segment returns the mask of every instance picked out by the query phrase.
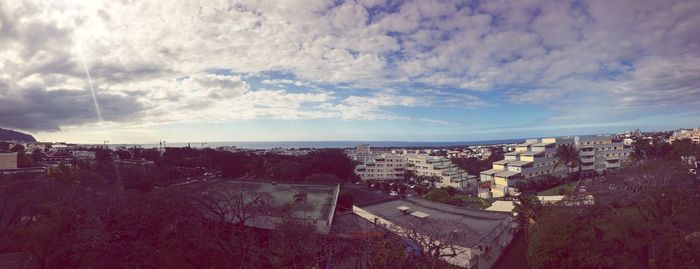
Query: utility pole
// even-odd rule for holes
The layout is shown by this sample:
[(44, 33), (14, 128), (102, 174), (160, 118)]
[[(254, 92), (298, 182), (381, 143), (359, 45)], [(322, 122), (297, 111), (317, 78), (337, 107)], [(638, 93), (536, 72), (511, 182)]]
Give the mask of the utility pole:
[(209, 143), (203, 142), (205, 143), (201, 143), (202, 148), (205, 148), (203, 147)]
[(105, 140), (104, 142), (106, 150), (107, 149), (109, 149), (109, 141)]

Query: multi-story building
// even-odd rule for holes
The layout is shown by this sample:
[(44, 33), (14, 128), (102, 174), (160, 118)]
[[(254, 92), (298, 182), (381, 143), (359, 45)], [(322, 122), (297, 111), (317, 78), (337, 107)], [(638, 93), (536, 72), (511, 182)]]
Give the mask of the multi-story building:
[(576, 143), (577, 147), (580, 151), (581, 163), (581, 173), (584, 175), (592, 175), (604, 173), (609, 170), (613, 170), (621, 167), (621, 163), (627, 160), (632, 151), (631, 147), (625, 144), (622, 139), (616, 139), (611, 136), (603, 135), (597, 136), (584, 136), (576, 137)]
[(677, 131), (671, 136), (670, 141), (672, 143), (675, 141), (684, 139), (688, 139), (693, 143), (700, 144), (700, 128), (696, 128), (691, 130), (685, 129), (684, 129)]
[(570, 168), (565, 165), (555, 165), (558, 160), (555, 156), (558, 145), (574, 145), (580, 150), (581, 164), (580, 168), (584, 175), (603, 173), (608, 170), (620, 168), (621, 162), (626, 160), (631, 152), (630, 148), (624, 145), (623, 141), (609, 136), (581, 136), (579, 137), (568, 137), (533, 139), (529, 139), (524, 143), (515, 146), (515, 151), (504, 154), (504, 159), (493, 163), (492, 168), (481, 172), (480, 181), (491, 182), (491, 193), (484, 196), (501, 197), (507, 195), (518, 195), (519, 193), (515, 186), (518, 182), (548, 175), (561, 177), (571, 172), (578, 171), (578, 167)]
[(545, 138), (540, 140), (534, 139), (528, 139), (525, 143), (521, 144), (515, 145), (515, 151), (504, 154), (504, 159), (493, 163), (491, 169), (481, 172), (480, 180), (491, 182), (491, 195), (494, 197), (502, 197), (506, 195), (518, 195), (519, 193), (515, 187), (517, 182), (541, 176), (548, 175), (560, 176), (566, 174), (568, 168), (564, 166), (559, 166), (555, 167), (556, 160), (554, 156), (558, 145), (573, 144), (575, 139), (567, 137), (563, 138)]
[(357, 161), (361, 163), (365, 163), (372, 162), (374, 156), (373, 156), (370, 145), (368, 144), (358, 144), (355, 149), (347, 151), (347, 154), (350, 159)]
[(364, 158), (364, 163), (356, 166), (355, 173), (360, 177), (362, 181), (366, 181), (370, 180), (377, 181), (389, 181), (404, 180), (404, 174), (405, 165), (403, 156), (396, 154), (379, 154), (377, 155), (371, 155), (367, 158)]
[(440, 182), (436, 182), (437, 187), (453, 187), (462, 190), (470, 188), (476, 188), (477, 181), (476, 177), (468, 175), (467, 172), (457, 167), (449, 158), (438, 156), (431, 156), (427, 154), (406, 154), (403, 156), (406, 163), (406, 170), (414, 171), (416, 176), (435, 176), (441, 178)]

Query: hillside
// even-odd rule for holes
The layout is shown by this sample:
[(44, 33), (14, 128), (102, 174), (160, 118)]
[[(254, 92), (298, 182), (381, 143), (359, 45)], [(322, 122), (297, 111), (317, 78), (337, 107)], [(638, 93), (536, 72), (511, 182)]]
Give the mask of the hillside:
[(31, 135), (11, 130), (5, 129), (0, 128), (0, 141), (15, 141), (32, 142), (36, 142), (35, 138)]

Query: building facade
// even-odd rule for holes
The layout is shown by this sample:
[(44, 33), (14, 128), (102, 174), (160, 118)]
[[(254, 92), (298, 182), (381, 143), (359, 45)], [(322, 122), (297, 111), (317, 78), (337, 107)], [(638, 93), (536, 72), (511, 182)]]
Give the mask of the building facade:
[(581, 171), (583, 175), (593, 175), (619, 168), (624, 161), (628, 158), (632, 150), (620, 139), (615, 139), (611, 136), (582, 136), (578, 137), (565, 137), (534, 139), (529, 139), (524, 143), (515, 146), (515, 151), (504, 154), (504, 159), (493, 163), (492, 168), (481, 172), (479, 181), (491, 183), (491, 193), (481, 192), (480, 197), (502, 197), (506, 195), (516, 196), (520, 193), (514, 186), (519, 182), (549, 175), (560, 177), (565, 176), (570, 172), (578, 171), (578, 167), (572, 169), (564, 165), (555, 166), (558, 160), (555, 156), (557, 149), (560, 145), (574, 145), (579, 149), (581, 161)]
[(392, 181), (403, 180), (405, 167), (403, 156), (396, 154), (377, 154), (363, 159), (364, 163), (356, 166), (355, 172), (363, 182), (368, 180), (377, 181)]
[(675, 141), (679, 140), (688, 139), (693, 143), (700, 144), (700, 128), (695, 128), (691, 130), (684, 129), (677, 131), (671, 136), (670, 141), (672, 143)]
[(632, 148), (630, 146), (625, 144), (623, 139), (616, 139), (611, 136), (602, 136), (584, 136), (576, 137), (576, 143), (577, 147), (580, 151), (581, 163), (582, 161), (581, 172), (584, 175), (593, 175), (605, 173), (606, 171), (613, 170), (620, 168), (622, 163), (626, 161), (632, 152)]
[(437, 187), (451, 187), (462, 190), (472, 188), (476, 188), (477, 181), (476, 177), (468, 175), (467, 172), (457, 167), (449, 158), (438, 156), (431, 156), (427, 154), (407, 154), (403, 155), (406, 166), (406, 170), (410, 170), (414, 172), (416, 176), (439, 177), (441, 181), (435, 182)]

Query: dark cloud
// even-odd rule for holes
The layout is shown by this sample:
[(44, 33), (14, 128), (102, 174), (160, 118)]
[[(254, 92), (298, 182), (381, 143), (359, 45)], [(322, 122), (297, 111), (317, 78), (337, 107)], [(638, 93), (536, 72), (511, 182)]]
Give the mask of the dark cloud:
[[(17, 91), (11, 96), (0, 96), (0, 127), (36, 131), (55, 131), (66, 125), (77, 125), (98, 122), (98, 118), (90, 91), (78, 90), (48, 90), (36, 87)], [(133, 97), (106, 93), (99, 93), (97, 97), (100, 107), (101, 114), (104, 121), (124, 121), (137, 119), (146, 107)]]

